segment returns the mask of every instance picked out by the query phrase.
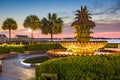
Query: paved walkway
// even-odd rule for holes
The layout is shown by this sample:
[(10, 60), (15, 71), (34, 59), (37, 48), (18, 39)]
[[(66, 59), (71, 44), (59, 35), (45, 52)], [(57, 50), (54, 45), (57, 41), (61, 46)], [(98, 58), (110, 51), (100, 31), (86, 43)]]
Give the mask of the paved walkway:
[(0, 75), (0, 80), (26, 80), (30, 78), (35, 77), (35, 69), (34, 68), (30, 69), (32, 68), (27, 68), (16, 65), (15, 62), (18, 61), (19, 57), (14, 57), (16, 58), (12, 58), (4, 59), (2, 61), (2, 73)]

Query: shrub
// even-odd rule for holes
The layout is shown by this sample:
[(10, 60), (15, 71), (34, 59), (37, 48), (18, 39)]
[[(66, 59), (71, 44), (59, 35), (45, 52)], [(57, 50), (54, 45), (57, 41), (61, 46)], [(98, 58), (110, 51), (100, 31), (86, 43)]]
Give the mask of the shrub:
[(104, 47), (109, 48), (118, 48), (118, 43), (109, 43)]
[(120, 55), (95, 55), (93, 56), (76, 56), (72, 57), (58, 58), (52, 59), (45, 62), (38, 66), (36, 66), (36, 77), (40, 77), (42, 72), (55, 73), (59, 74), (58, 75), (58, 79), (61, 80), (61, 79), (64, 80), (119, 80), (120, 78)]
[(17, 46), (19, 45), (15, 46), (16, 45), (12, 46), (8, 46), (8, 47), (11, 53), (12, 52), (24, 52), (24, 50), (23, 46)]
[(63, 49), (63, 47), (59, 44), (31, 44), (33, 45), (28, 45), (24, 46), (24, 49), (27, 50), (44, 50), (57, 49)]
[(0, 54), (7, 53), (11, 52), (10, 51), (10, 49), (8, 47), (4, 46), (0, 46)]
[(40, 57), (29, 58), (24, 60), (23, 62), (28, 63), (41, 63), (45, 61), (49, 60), (49, 57), (45, 56), (38, 56)]
[(30, 45), (12, 45), (0, 46), (0, 54), (12, 52), (21, 52), (35, 50), (44, 50), (57, 49), (65, 49), (59, 44), (32, 44)]

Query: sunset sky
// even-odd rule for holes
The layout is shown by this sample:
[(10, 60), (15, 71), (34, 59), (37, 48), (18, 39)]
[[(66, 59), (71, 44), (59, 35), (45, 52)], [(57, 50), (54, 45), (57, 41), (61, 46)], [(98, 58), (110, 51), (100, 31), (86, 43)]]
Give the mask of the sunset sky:
[[(64, 23), (63, 29), (63, 33), (59, 35), (54, 35), (54, 37), (61, 37), (59, 38), (66, 37), (74, 37), (73, 31), (74, 32), (75, 32), (70, 26), (73, 21), (75, 21), (74, 17), (75, 19), (76, 10), (80, 9), (81, 6), (87, 6), (90, 14), (91, 12), (92, 21), (94, 21), (96, 25), (96, 26), (92, 31), (95, 33), (91, 35), (95, 36), (93, 37), (98, 37), (115, 38), (120, 38), (120, 0), (0, 0), (0, 33), (8, 35), (8, 31), (7, 30), (5, 31), (1, 29), (3, 21), (7, 18), (12, 18), (16, 21), (18, 25), (18, 29), (16, 31), (12, 31), (12, 35), (14, 36), (17, 34), (22, 34), (26, 35), (26, 34), (30, 36), (30, 34), (28, 31), (28, 29), (26, 29), (23, 27), (23, 23), (26, 17), (30, 15), (37, 15), (41, 20), (43, 17), (47, 17), (47, 14), (50, 13), (57, 13), (58, 17), (60, 17), (63, 19)], [(50, 35), (42, 35), (40, 32), (40, 30), (36, 30), (34, 34), (35, 37), (50, 37)]]

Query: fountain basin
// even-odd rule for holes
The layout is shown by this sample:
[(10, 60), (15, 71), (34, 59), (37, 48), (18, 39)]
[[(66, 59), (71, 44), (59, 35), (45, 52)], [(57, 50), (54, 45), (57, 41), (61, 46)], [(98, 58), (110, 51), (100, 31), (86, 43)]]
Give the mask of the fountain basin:
[(68, 52), (65, 50), (55, 49), (57, 50), (49, 50), (47, 53), (47, 54), (49, 58), (57, 58), (62, 57), (75, 56), (88, 55), (105, 55), (112, 54), (116, 54), (118, 52), (110, 51), (96, 51), (92, 54), (73, 54), (72, 52)]
[(97, 41), (83, 42), (69, 41), (65, 41), (67, 42), (60, 42), (60, 43), (63, 47), (67, 48), (67, 51), (70, 51), (75, 54), (86, 54), (90, 53), (90, 54), (94, 52), (94, 51), (99, 49), (100, 48), (104, 47), (107, 43), (107, 41)]
[(60, 57), (64, 57), (73, 55), (72, 52), (66, 52), (66, 50), (64, 49), (58, 49), (54, 50), (50, 50), (47, 52), (47, 56), (50, 58)]
[(94, 55), (94, 51), (98, 50), (100, 48), (104, 47), (107, 43), (107, 41), (97, 41), (83, 42), (69, 41), (64, 41), (59, 43), (64, 47), (68, 49), (64, 50), (49, 50), (47, 53), (49, 57), (63, 57), (67, 56), (82, 55)]

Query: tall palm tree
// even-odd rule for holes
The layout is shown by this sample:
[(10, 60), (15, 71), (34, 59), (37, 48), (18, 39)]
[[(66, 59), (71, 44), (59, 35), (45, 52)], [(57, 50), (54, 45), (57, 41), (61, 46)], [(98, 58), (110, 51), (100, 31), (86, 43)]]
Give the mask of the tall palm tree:
[(71, 26), (75, 28), (76, 30), (76, 37), (77, 41), (81, 42), (82, 41), (83, 42), (90, 41), (90, 37), (91, 39), (90, 34), (93, 32), (89, 30), (94, 28), (92, 27), (96, 27), (95, 26), (94, 22), (90, 20), (91, 18), (90, 14), (89, 14), (86, 6), (84, 7), (81, 6), (81, 10), (77, 10), (77, 13), (75, 19), (77, 20), (73, 22)]
[(41, 24), (40, 20), (39, 19), (36, 15), (29, 15), (31, 16), (27, 16), (23, 24), (25, 28), (30, 28), (32, 30), (31, 33), (31, 42), (33, 42), (33, 31), (35, 31), (35, 30), (40, 28)]
[(58, 34), (62, 33), (62, 29), (63, 23), (62, 19), (60, 18), (61, 17), (57, 18), (57, 14), (56, 13), (50, 14), (52, 13), (48, 13), (48, 17), (46, 18), (44, 17), (41, 21), (41, 28), (42, 34), (50, 34), (51, 36), (51, 41), (53, 41), (53, 34)]
[(3, 23), (2, 28), (4, 30), (9, 30), (9, 41), (11, 38), (11, 30), (16, 30), (17, 28), (17, 24), (15, 20), (11, 18), (7, 18)]

